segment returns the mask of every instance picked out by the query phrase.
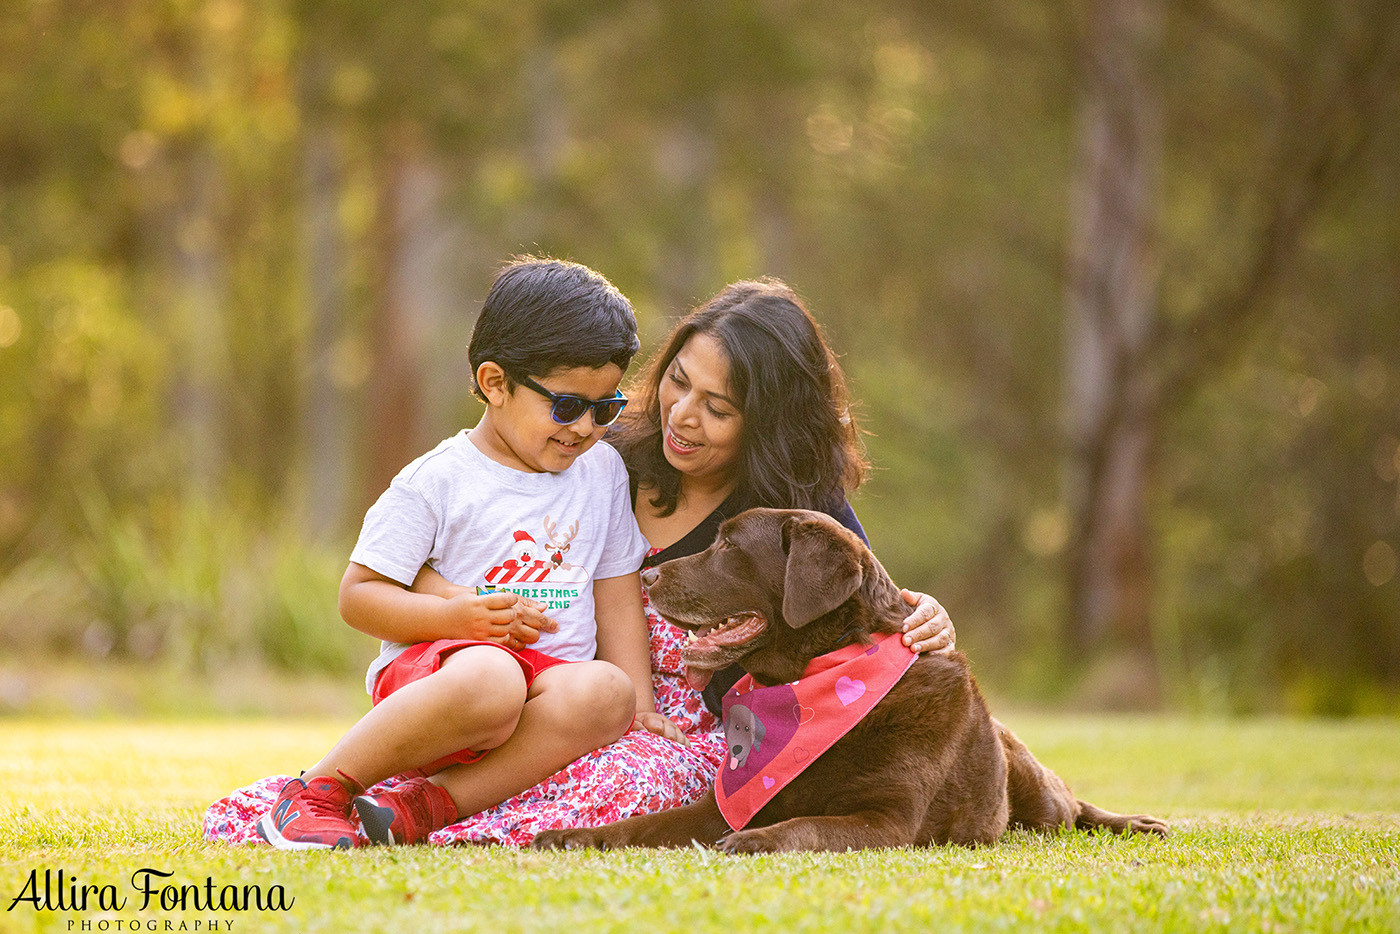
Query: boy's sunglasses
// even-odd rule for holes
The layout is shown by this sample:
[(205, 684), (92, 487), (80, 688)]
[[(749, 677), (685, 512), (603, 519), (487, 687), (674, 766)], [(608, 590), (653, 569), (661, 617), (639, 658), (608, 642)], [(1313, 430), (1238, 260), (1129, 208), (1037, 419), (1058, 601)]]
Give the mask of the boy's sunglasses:
[(551, 404), (551, 416), (558, 425), (570, 425), (577, 422), (592, 408), (594, 425), (609, 426), (616, 420), (629, 400), (619, 391), (614, 397), (596, 400), (590, 400), (574, 394), (557, 394), (545, 388), (528, 376), (511, 374), (515, 380), (550, 400)]

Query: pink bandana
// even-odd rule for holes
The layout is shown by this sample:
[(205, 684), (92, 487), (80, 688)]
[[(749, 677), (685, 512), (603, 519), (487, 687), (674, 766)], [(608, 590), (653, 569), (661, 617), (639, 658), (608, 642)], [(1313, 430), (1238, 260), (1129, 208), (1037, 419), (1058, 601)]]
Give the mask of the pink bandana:
[(719, 807), (731, 829), (742, 829), (763, 806), (863, 718), (888, 693), (919, 656), (903, 644), (898, 634), (876, 634), (873, 645), (852, 644), (812, 660), (799, 681), (770, 687), (757, 687), (747, 673), (723, 698), (722, 706), (727, 752), (714, 788)]

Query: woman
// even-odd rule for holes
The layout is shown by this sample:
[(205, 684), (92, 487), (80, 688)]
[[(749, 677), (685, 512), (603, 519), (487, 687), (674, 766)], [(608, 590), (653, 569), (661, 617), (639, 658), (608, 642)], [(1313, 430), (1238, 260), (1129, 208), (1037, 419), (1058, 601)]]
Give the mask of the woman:
[[(736, 282), (682, 321), (651, 365), (624, 425), (609, 438), (622, 454), (631, 474), (637, 521), (652, 547), (644, 566), (704, 550), (725, 518), (754, 506), (819, 509), (866, 538), (844, 494), (858, 486), (867, 470), (841, 371), (814, 322), (793, 292), (779, 281)], [(539, 831), (561, 827), (593, 826), (694, 801), (710, 786), (725, 752), (717, 714), (723, 693), (741, 673), (736, 669), (714, 677), (703, 696), (686, 683), (680, 658), (683, 634), (648, 611), (656, 708), (679, 726), (683, 744), (639, 730), (577, 761), (540, 784), (432, 835), (431, 842), (490, 842), (524, 845)], [(275, 798), (278, 779), (265, 779), (213, 805), (205, 819), (205, 837), (238, 841), (253, 839), (251, 826)], [(946, 615), (930, 597), (903, 592), (915, 609), (906, 624), (905, 641), (917, 651), (951, 651), (954, 631)], [(414, 587), (449, 597), (456, 588), (425, 569)]]
[[(623, 455), (633, 482), (635, 515), (653, 550), (644, 567), (708, 548), (723, 520), (754, 506), (813, 509), (829, 513), (869, 543), (845, 496), (862, 482), (867, 469), (842, 372), (809, 313), (788, 286), (774, 280), (734, 283), (681, 322), (651, 366), (639, 406), (613, 444)], [(912, 602), (922, 597), (924, 610), (910, 619), (912, 629), (938, 616), (917, 650), (941, 649), (952, 642), (952, 628), (934, 600), (904, 592)], [(733, 668), (727, 677), (716, 677), (706, 689), (706, 704), (713, 712), (740, 672)]]

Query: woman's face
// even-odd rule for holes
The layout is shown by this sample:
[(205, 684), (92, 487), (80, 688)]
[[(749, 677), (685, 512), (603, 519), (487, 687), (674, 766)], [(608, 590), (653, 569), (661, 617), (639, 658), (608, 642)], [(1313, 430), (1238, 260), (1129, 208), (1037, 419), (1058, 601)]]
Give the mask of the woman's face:
[(697, 333), (689, 337), (663, 374), (659, 391), (664, 455), (669, 463), (689, 479), (726, 480), (732, 475), (741, 451), (744, 419), (729, 382), (729, 360), (722, 344), (710, 335)]

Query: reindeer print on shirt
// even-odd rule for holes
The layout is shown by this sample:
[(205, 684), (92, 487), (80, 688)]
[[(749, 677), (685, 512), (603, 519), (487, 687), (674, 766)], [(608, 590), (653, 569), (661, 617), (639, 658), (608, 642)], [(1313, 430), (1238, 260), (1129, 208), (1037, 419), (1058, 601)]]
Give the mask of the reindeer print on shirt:
[(590, 578), (583, 567), (566, 562), (564, 558), (581, 525), (576, 519), (565, 531), (548, 515), (544, 519), (545, 544), (541, 545), (537, 539), (526, 530), (514, 530), (507, 558), (487, 571), (485, 579), (490, 589), (511, 591), (544, 604), (547, 609), (567, 608)]
[(550, 516), (545, 516), (544, 526), (548, 539), (545, 549), (546, 558), (553, 567), (558, 570), (574, 569), (574, 565), (569, 564), (564, 561), (564, 556), (569, 549), (570, 543), (577, 533), (579, 525), (578, 521), (573, 522), (566, 535), (560, 536), (557, 530), (557, 525), (551, 521)]

